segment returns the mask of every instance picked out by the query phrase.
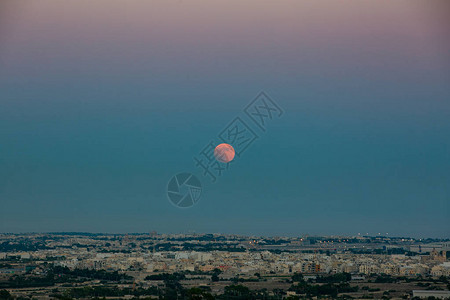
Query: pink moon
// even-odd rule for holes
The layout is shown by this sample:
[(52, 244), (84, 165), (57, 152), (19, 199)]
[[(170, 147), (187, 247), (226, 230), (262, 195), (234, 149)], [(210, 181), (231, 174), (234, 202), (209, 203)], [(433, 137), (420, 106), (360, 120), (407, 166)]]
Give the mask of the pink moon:
[(214, 151), (214, 155), (217, 161), (224, 163), (227, 163), (233, 160), (235, 156), (235, 152), (234, 148), (230, 145), (225, 143), (222, 143), (217, 146)]

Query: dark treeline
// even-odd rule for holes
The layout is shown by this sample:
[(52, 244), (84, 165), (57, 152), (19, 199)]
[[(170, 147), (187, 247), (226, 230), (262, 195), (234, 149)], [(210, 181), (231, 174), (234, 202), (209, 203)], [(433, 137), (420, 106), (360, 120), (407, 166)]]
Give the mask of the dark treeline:
[(352, 288), (349, 283), (351, 280), (351, 274), (347, 273), (339, 273), (328, 276), (319, 276), (315, 279), (316, 283), (322, 283), (320, 284), (314, 284), (305, 281), (302, 274), (296, 273), (291, 278), (292, 282), (296, 282), (289, 289), (290, 291), (294, 291), (298, 294), (303, 294), (309, 297), (313, 297), (328, 296), (333, 298), (337, 297), (338, 293), (346, 293), (357, 292), (360, 288), (357, 286)]
[(151, 287), (147, 289), (139, 288), (134, 289), (128, 288), (120, 289), (116, 287), (109, 287), (99, 286), (76, 288), (72, 288), (60, 293), (56, 291), (50, 296), (54, 298), (67, 300), (71, 299), (90, 298), (117, 297), (132, 296), (137, 297), (156, 296), (160, 299), (169, 300), (192, 300), (203, 299), (212, 300), (216, 299), (221, 300), (231, 299), (240, 300), (281, 300), (284, 294), (281, 290), (276, 290), (274, 295), (271, 296), (266, 289), (258, 291), (253, 291), (246, 287), (241, 285), (234, 285), (226, 286), (223, 294), (217, 295), (212, 295), (210, 287), (197, 287), (186, 289), (181, 286), (178, 281), (166, 280), (163, 287)]
[(111, 281), (131, 280), (134, 278), (125, 274), (119, 273), (116, 271), (112, 272), (108, 272), (104, 270), (85, 269), (81, 269), (75, 268), (77, 269), (72, 270), (66, 267), (57, 266), (53, 266), (53, 267), (49, 269), (49, 276), (60, 275), (58, 276), (65, 275), (71, 277), (78, 277), (91, 279), (95, 279)]
[(48, 268), (45, 276), (41, 277), (27, 275), (18, 275), (10, 277), (8, 280), (0, 281), (0, 288), (13, 288), (36, 287), (52, 286), (56, 283), (67, 283), (82, 282), (87, 279), (90, 280), (94, 279), (113, 282), (130, 281), (134, 278), (128, 275), (119, 273), (116, 271), (112, 272), (108, 272), (104, 270), (78, 269), (70, 270), (68, 267), (52, 266)]
[(331, 283), (321, 284), (323, 285), (314, 284), (310, 284), (306, 282), (300, 282), (300, 283), (293, 285), (289, 288), (290, 291), (294, 291), (299, 294), (304, 294), (308, 297), (329, 296), (335, 298), (337, 297), (338, 293), (347, 293), (356, 292), (359, 290), (358, 286), (352, 287), (347, 283), (339, 283), (335, 284)]
[(150, 275), (145, 277), (145, 280), (170, 280), (174, 281), (183, 280), (186, 278), (185, 274), (176, 272), (171, 274), (167, 273), (158, 274)]

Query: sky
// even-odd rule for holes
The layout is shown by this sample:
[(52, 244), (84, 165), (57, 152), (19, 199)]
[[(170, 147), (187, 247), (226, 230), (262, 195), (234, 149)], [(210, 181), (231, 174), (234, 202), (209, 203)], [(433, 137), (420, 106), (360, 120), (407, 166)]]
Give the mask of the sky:
[[(47, 0), (5, 0), (0, 3), (0, 232), (39, 232), (72, 231), (102, 232), (227, 233), (273, 236), (385, 234), (392, 236), (450, 238), (450, 3), (445, 0), (343, 0), (339, 1), (191, 0), (87, 0), (69, 1)], [(285, 111), (282, 116), (271, 121), (265, 133), (248, 121), (259, 137), (214, 184), (195, 165), (193, 158), (237, 116), (246, 117), (242, 109), (263, 90)], [(201, 180), (203, 189), (200, 201), (188, 209), (176, 208), (167, 198), (167, 182), (179, 172), (191, 172)]]

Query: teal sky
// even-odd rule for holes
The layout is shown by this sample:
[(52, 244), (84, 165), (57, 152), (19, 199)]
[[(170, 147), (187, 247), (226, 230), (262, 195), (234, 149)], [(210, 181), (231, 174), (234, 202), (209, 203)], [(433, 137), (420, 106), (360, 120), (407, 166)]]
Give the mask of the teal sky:
[[(64, 231), (119, 232), (214, 232), (271, 235), (386, 233), (397, 236), (450, 237), (450, 63), (449, 6), (447, 1), (349, 1), (258, 1), (254, 0), (226, 1), (105, 1), (7, 0), (0, 3), (0, 232)], [(192, 158), (230, 122), (263, 89), (284, 109), (284, 115), (270, 123), (266, 134), (254, 129), (261, 136), (214, 185), (202, 177)], [(180, 172), (192, 172), (201, 178), (204, 188), (200, 203), (188, 209), (177, 209), (167, 201), (166, 186), (171, 176)]]

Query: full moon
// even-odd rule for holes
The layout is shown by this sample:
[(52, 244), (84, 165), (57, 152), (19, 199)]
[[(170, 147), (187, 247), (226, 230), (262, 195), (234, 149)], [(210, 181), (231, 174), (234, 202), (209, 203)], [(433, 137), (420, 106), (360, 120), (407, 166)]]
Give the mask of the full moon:
[(233, 147), (231, 145), (224, 143), (222, 143), (217, 146), (214, 151), (214, 155), (217, 161), (224, 163), (227, 163), (233, 160), (235, 155), (235, 151)]

